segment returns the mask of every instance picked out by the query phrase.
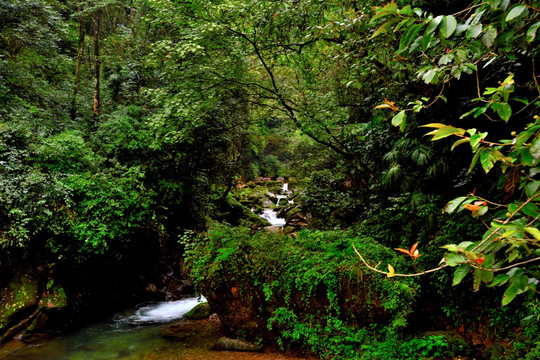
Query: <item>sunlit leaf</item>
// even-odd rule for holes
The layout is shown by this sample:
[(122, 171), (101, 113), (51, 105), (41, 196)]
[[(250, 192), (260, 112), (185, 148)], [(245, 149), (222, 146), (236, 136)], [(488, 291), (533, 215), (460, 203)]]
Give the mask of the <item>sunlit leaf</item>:
[(512, 8), (508, 13), (505, 19), (508, 23), (509, 22), (515, 19), (523, 14), (527, 9), (528, 8), (524, 5), (521, 5), (521, 4)]
[(403, 132), (406, 126), (406, 114), (404, 110), (402, 111), (401, 111), (392, 118), (392, 125), (397, 126), (399, 126), (400, 130)]
[(531, 42), (535, 39), (537, 31), (540, 26), (540, 21), (532, 25), (528, 30), (526, 36), (526, 40), (527, 42)]
[(475, 38), (480, 35), (480, 34), (482, 31), (482, 24), (475, 24), (477, 25), (472, 25), (467, 29), (466, 36), (468, 38)]
[(433, 136), (431, 140), (432, 141), (438, 140), (452, 135), (461, 135), (465, 134), (466, 130), (465, 129), (457, 128), (450, 126), (446, 125), (438, 129), (425, 134), (426, 135), (431, 135)]
[(527, 232), (533, 236), (536, 240), (540, 240), (540, 230), (537, 228), (530, 227), (526, 227), (525, 230)]
[(456, 29), (457, 25), (457, 22), (455, 17), (451, 15), (447, 15), (449, 16), (444, 16), (441, 22), (440, 28), (440, 32), (441, 34), (444, 38), (448, 38), (453, 34)]
[(388, 268), (387, 277), (390, 278), (395, 276), (395, 270), (393, 266), (389, 264), (388, 263)]
[(447, 203), (443, 211), (447, 213), (451, 213), (455, 211), (464, 201), (468, 199), (468, 197), (464, 196), (463, 197), (459, 197)]
[(466, 138), (458, 140), (452, 145), (451, 150), (454, 150), (454, 148), (464, 143), (466, 143), (470, 141), (470, 139), (469, 138)]
[(428, 26), (425, 31), (424, 36), (428, 35), (434, 32), (434, 31), (440, 23), (444, 16), (440, 15), (432, 19), (428, 25)]
[(372, 17), (371, 22), (372, 22), (378, 19), (392, 14), (396, 14), (398, 10), (397, 4), (394, 2), (390, 2), (384, 6)]

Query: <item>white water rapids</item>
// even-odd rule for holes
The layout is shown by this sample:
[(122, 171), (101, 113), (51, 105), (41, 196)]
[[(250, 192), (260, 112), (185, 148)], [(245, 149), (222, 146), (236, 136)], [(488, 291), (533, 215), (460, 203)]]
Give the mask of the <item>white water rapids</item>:
[[(273, 226), (277, 226), (282, 227), (286, 224), (286, 220), (283, 218), (278, 218), (276, 210), (269, 209), (265, 209), (260, 216), (269, 222)], [(282, 199), (286, 199), (290, 203), (294, 202), (288, 199), (288, 195), (281, 195), (276, 195), (277, 200), (276, 203), (276, 207), (279, 207), (280, 201)], [(288, 189), (288, 183), (284, 183), (282, 187), (282, 191), (288, 194), (290, 193)]]
[(133, 324), (158, 323), (163, 323), (182, 318), (183, 316), (198, 304), (207, 300), (203, 297), (199, 298), (189, 298), (181, 300), (168, 302), (156, 303), (146, 306), (141, 307), (132, 315), (118, 318), (117, 321), (121, 322), (125, 322)]
[(287, 221), (283, 218), (278, 218), (277, 216), (277, 212), (273, 210), (269, 209), (265, 209), (261, 215), (260, 216), (266, 220), (273, 226), (284, 226), (286, 222)]

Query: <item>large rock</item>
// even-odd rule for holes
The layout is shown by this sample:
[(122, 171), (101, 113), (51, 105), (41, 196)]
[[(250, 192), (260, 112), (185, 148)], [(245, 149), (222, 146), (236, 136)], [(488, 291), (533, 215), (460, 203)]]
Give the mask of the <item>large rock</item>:
[(258, 337), (262, 334), (267, 334), (268, 332), (266, 321), (261, 315), (259, 309), (260, 304), (264, 303), (263, 294), (255, 289), (252, 290), (245, 287), (243, 291), (239, 290), (241, 286), (230, 283), (231, 287), (224, 287), (203, 289), (202, 292), (207, 299), (213, 311), (217, 313), (221, 322), (223, 329), (225, 335), (232, 337), (241, 337), (250, 339), (254, 339)]
[(48, 277), (41, 279), (38, 276), (28, 272), (23, 272), (13, 277), (0, 291), (0, 302), (5, 305), (0, 310), (0, 343), (17, 335), (24, 336), (32, 332), (41, 328), (47, 321), (50, 314), (57, 310), (64, 309), (67, 305), (67, 298), (65, 294), (64, 289)]
[(212, 310), (210, 306), (207, 302), (205, 302), (197, 305), (192, 309), (185, 315), (185, 318), (191, 320), (200, 320), (208, 318), (213, 314)]
[(253, 344), (245, 341), (224, 337), (220, 337), (217, 341), (214, 347), (215, 350), (229, 351), (253, 352), (263, 352), (263, 346), (259, 344)]
[(166, 326), (159, 331), (159, 334), (163, 337), (172, 340), (183, 340), (196, 334), (197, 334), (201, 324), (196, 321), (186, 320), (180, 322), (174, 323)]

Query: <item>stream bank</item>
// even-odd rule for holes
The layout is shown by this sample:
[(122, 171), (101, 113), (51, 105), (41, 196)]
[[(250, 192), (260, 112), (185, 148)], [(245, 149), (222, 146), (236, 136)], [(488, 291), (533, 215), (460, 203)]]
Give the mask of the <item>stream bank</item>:
[[(35, 337), (29, 341), (11, 340), (0, 349), (0, 360), (76, 360), (80, 359), (107, 360), (113, 359), (130, 360), (172, 360), (189, 359), (212, 360), (216, 359), (247, 360), (298, 360), (302, 359), (316, 360), (316, 358), (291, 352), (285, 353), (270, 345), (262, 352), (219, 351), (214, 349), (217, 342), (223, 335), (221, 324), (216, 316), (199, 320), (185, 320), (183, 315), (198, 302), (195, 298), (189, 298), (180, 301), (150, 304), (112, 316), (68, 334), (50, 334), (44, 337)], [(184, 327), (189, 326), (189, 331), (175, 338), (163, 335), (165, 330), (177, 327)]]

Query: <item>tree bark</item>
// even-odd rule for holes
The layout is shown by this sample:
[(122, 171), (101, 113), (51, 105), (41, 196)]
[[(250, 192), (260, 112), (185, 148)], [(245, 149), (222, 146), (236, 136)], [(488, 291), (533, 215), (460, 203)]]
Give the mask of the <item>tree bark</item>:
[(79, 37), (77, 58), (76, 59), (74, 86), (72, 102), (71, 111), (71, 117), (74, 121), (77, 113), (77, 98), (80, 82), (80, 66), (82, 61), (83, 55), (84, 46), (85, 38), (85, 28), (82, 19), (79, 20), (80, 24)]
[(99, 118), (100, 110), (100, 69), (101, 61), (99, 52), (100, 48), (100, 44), (99, 43), (100, 39), (101, 15), (101, 10), (98, 10), (95, 15), (95, 21), (94, 44), (94, 82), (93, 105), (93, 121), (97, 124)]

